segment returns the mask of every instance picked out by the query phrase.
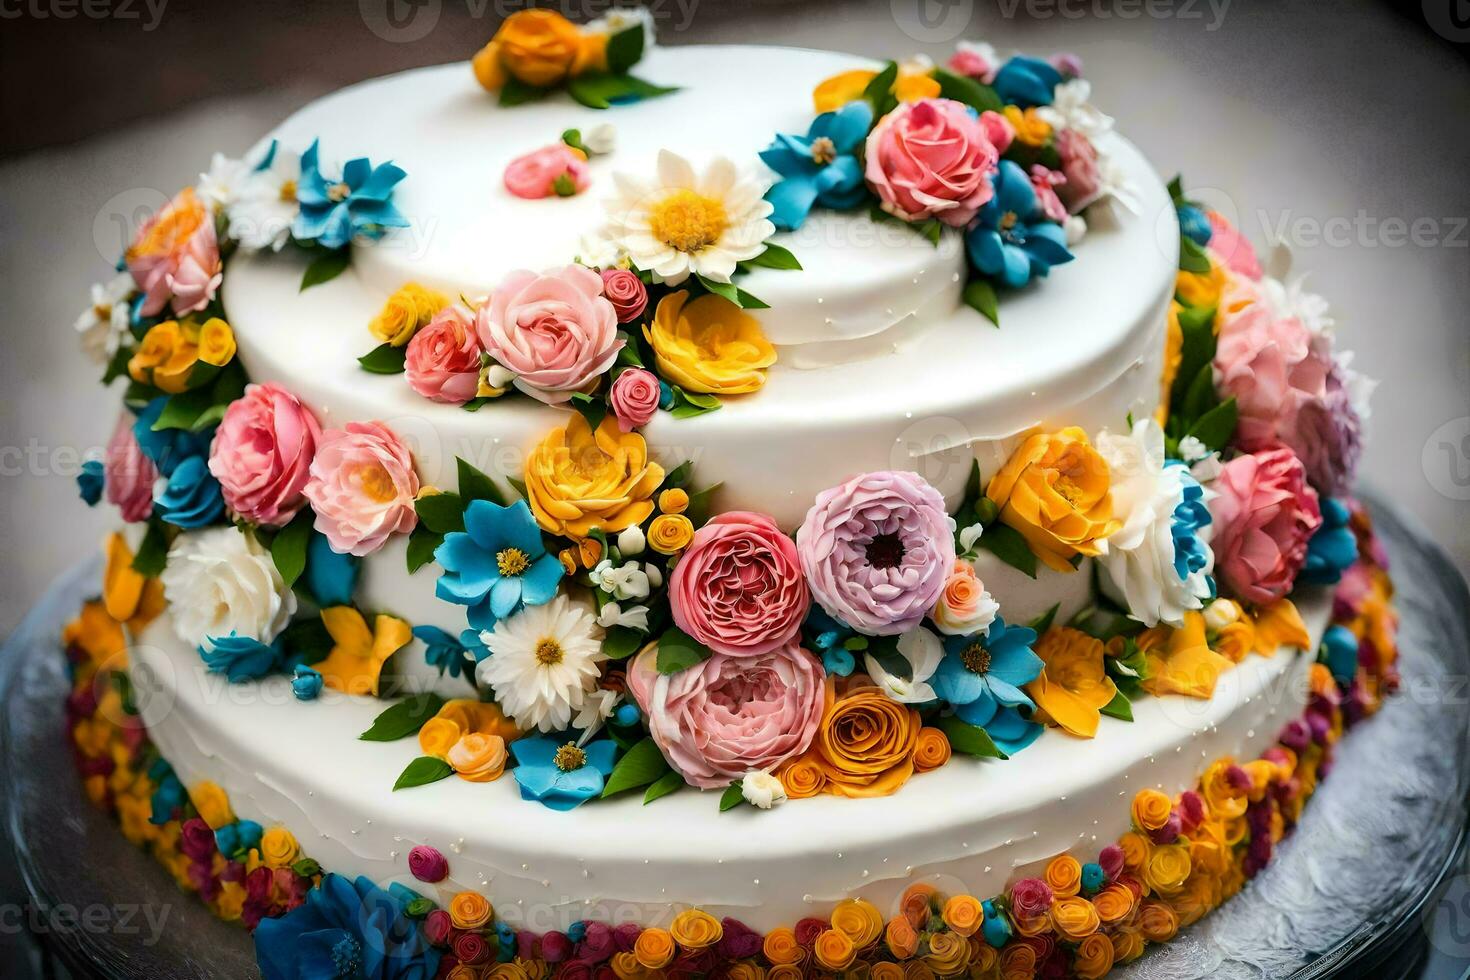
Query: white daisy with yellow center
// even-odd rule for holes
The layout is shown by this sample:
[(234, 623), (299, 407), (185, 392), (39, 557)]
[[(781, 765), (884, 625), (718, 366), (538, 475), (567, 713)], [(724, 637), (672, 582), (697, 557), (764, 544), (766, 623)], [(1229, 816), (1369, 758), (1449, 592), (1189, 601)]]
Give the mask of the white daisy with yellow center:
[(528, 606), (481, 634), (481, 639), (492, 655), (480, 662), (475, 673), (478, 683), (491, 689), (499, 705), (523, 730), (538, 729), (544, 732), (563, 731), (582, 710), (590, 692), (595, 692), (601, 664), (606, 658), (601, 647), (603, 632), (589, 608), (560, 594), (546, 604)]
[(656, 281), (676, 285), (695, 273), (713, 281), (728, 282), (738, 263), (758, 256), (775, 229), (768, 217), (774, 208), (763, 197), (769, 182), (753, 175), (742, 174), (729, 158), (716, 158), (699, 174), (686, 159), (665, 149), (659, 153), (656, 178), (650, 181), (621, 174), (614, 175), (617, 194), (604, 203), (609, 219), (602, 233), (608, 244), (641, 269), (651, 272)]

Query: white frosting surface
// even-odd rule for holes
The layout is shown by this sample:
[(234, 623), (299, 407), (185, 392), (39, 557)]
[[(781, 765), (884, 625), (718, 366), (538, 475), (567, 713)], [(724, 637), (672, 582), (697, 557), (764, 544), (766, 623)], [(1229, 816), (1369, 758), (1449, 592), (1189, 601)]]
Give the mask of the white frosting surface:
[[(453, 777), (428, 786), (389, 792), (398, 772), (419, 753), (415, 738), (387, 743), (359, 741), (384, 703), (328, 693), (312, 704), (295, 701), (284, 676), (234, 686), (205, 672), (198, 655), (175, 639), (165, 613), (130, 651), (135, 694), (150, 736), (187, 786), (207, 778), (223, 786), (238, 816), (291, 829), (307, 853), (331, 871), (401, 882), (443, 902), (461, 889), (476, 888), (492, 899), (497, 915), (541, 932), (586, 917), (657, 925), (691, 904), (765, 931), (807, 915), (825, 915), (842, 896), (866, 896), (888, 914), (902, 890), (915, 880), (934, 881), (942, 890), (989, 897), (1063, 851), (1088, 861), (1127, 829), (1132, 795), (1148, 786), (1173, 794), (1191, 787), (1204, 767), (1222, 756), (1254, 759), (1306, 705), (1309, 656), (1284, 651), (1271, 658), (1251, 656), (1223, 677), (1208, 703), (1175, 696), (1139, 699), (1132, 724), (1104, 717), (1095, 740), (1080, 740), (1051, 729), (1013, 761), (955, 759), (937, 771), (916, 776), (893, 797), (853, 800), (830, 797), (793, 801), (766, 813), (745, 807), (719, 814), (716, 793), (686, 789), (644, 808), (639, 791), (561, 814), (519, 799), (513, 777), (476, 785)], [(450, 878), (434, 887), (411, 878), (407, 852), (418, 843), (436, 846), (449, 859)], [(1315, 646), (1331, 611), (1326, 593), (1297, 596)]]

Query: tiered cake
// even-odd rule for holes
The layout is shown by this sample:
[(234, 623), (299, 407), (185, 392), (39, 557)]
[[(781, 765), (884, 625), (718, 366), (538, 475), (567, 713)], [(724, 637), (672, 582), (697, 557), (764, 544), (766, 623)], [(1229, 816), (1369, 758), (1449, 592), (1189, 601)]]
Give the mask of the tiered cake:
[(1104, 975), (1239, 890), (1295, 820), (1343, 723), (1370, 712), (1394, 673), (1389, 585), (1350, 492), (1366, 388), (1334, 346), (1319, 299), (1263, 275), (1248, 242), (1156, 174), (1089, 101), (1076, 59), (1000, 58), (967, 44), (943, 67), (767, 47), (655, 49), (639, 20), (577, 27), (546, 12), (514, 15), (474, 61), (356, 85), (305, 108), (239, 160), (223, 159), (147, 224), (79, 326), (130, 387), (109, 453), (83, 474), (83, 496), (121, 509), (101, 596), (71, 628), (74, 739), (89, 789), (193, 891), (254, 930), (263, 973), (275, 976), (535, 976), (607, 969), (624, 980), (660, 973)]

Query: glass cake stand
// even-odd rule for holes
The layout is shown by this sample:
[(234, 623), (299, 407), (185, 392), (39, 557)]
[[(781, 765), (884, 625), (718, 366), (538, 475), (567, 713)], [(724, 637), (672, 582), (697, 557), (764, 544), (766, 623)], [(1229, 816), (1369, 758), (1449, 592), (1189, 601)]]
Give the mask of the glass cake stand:
[[(1136, 978), (1238, 977), (1457, 976), (1470, 960), (1470, 878), (1465, 862), (1470, 794), (1470, 593), (1445, 554), (1392, 508), (1370, 501), (1399, 592), (1402, 692), (1340, 744), (1334, 769), (1269, 867), (1237, 898), (1162, 948), (1109, 976)], [(0, 976), (31, 959), (43, 977), (144, 977), (167, 980), (255, 977), (253, 946), (244, 930), (218, 921), (85, 799), (63, 736), (63, 702), (68, 689), (58, 632), (100, 580), (97, 561), (77, 566), (57, 581), (0, 650), (0, 812), (13, 858), (0, 871)]]

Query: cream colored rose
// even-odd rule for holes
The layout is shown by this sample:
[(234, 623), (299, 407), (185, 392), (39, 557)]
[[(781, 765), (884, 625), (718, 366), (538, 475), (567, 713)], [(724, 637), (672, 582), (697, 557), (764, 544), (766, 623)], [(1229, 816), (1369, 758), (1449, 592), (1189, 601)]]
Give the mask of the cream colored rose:
[(192, 646), (207, 645), (209, 640), (232, 633), (270, 643), (287, 624), (297, 608), (295, 594), (287, 588), (268, 551), (249, 534), (230, 526), (181, 534), (171, 549), (161, 579), (177, 635)]

